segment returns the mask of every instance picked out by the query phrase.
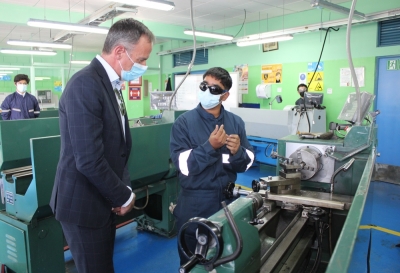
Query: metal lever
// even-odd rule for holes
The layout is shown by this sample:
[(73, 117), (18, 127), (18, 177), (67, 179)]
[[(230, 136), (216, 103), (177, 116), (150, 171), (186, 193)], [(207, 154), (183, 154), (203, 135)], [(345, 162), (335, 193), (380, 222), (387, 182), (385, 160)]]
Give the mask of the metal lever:
[(199, 257), (198, 259), (197, 255), (193, 255), (188, 262), (181, 266), (180, 265), (179, 272), (180, 273), (186, 273), (190, 272), (193, 267), (199, 262)]

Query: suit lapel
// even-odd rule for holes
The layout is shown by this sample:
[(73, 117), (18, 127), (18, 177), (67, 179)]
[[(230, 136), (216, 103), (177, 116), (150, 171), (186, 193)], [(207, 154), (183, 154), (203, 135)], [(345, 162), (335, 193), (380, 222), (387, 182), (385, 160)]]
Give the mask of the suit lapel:
[[(122, 135), (124, 134), (124, 129), (123, 131), (121, 116), (118, 104), (115, 93), (112, 87), (112, 85), (108, 76), (108, 75), (103, 66), (95, 57), (91, 63), (91, 64), (98, 73), (100, 77), (105, 90), (108, 97), (113, 107), (113, 111), (117, 117), (120, 128)], [(127, 130), (130, 127), (126, 127)], [(127, 116), (125, 119), (127, 120)]]

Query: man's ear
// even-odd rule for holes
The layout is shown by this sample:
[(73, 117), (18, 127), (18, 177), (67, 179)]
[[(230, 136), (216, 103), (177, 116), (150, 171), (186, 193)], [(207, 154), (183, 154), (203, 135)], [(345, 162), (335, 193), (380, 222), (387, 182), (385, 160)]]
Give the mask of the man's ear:
[(231, 92), (228, 92), (224, 93), (221, 97), (221, 101), (224, 101), (229, 97), (230, 93)]
[(125, 50), (124, 46), (120, 45), (118, 45), (116, 46), (112, 49), (112, 53), (113, 53), (115, 57), (116, 55), (117, 60), (120, 60), (122, 56), (123, 52), (124, 54), (126, 50)]

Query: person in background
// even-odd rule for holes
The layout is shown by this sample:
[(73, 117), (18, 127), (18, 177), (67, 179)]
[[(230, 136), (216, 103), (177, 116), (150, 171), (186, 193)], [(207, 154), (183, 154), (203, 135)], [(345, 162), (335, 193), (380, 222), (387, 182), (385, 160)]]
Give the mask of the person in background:
[(16, 87), (16, 91), (13, 93), (7, 96), (1, 105), (1, 114), (3, 120), (14, 120), (35, 118), (39, 117), (40, 113), (40, 108), (36, 97), (26, 92), (30, 80), (28, 76), (24, 74), (19, 74), (14, 77), (14, 83)]
[[(229, 91), (232, 85), (232, 80), (229, 74), (224, 68), (215, 67), (205, 71), (198, 95), (200, 102), (196, 108), (179, 116), (174, 123), (171, 130), (170, 147), (171, 158), (179, 173), (180, 191), (176, 206), (170, 208), (175, 217), (178, 230), (192, 217), (199, 217), (208, 218), (222, 208), (221, 202), (224, 201), (228, 204), (234, 200), (226, 194), (227, 187), (236, 181), (237, 173), (245, 172), (252, 164), (254, 159), (254, 151), (247, 139), (243, 120), (238, 116), (225, 110), (221, 103), (229, 97)], [(189, 248), (193, 253), (197, 242), (194, 229), (186, 232), (187, 237), (185, 241)], [(178, 247), (181, 265), (185, 264), (188, 260)]]
[(308, 89), (307, 85), (306, 85), (302, 83), (298, 85), (297, 90), (300, 96), (300, 98), (296, 100), (295, 105), (298, 106), (304, 105), (304, 93), (308, 91)]
[(114, 273), (113, 256), (116, 227), (115, 215), (122, 216), (131, 211), (135, 203), (135, 195), (130, 188), (131, 182), (127, 164), (131, 150), (132, 142), (125, 105), (121, 92), (121, 81), (133, 81), (143, 75), (147, 68), (146, 61), (150, 55), (155, 38), (152, 32), (142, 23), (129, 17), (116, 22), (111, 26), (105, 40), (101, 56), (97, 55), (88, 66), (77, 72), (68, 82), (60, 99), (59, 110), (61, 149), (50, 205), (57, 219), (61, 224), (66, 240), (79, 273)]

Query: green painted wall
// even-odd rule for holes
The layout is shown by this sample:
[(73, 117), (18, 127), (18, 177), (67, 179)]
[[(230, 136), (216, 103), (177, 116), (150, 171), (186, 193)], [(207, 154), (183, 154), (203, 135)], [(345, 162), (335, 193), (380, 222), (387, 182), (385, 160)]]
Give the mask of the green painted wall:
[[(293, 105), (298, 96), (296, 89), (299, 82), (298, 77), (300, 72), (307, 72), (307, 62), (317, 62), (321, 52), (325, 31), (296, 34), (293, 40), (279, 43), (279, 50), (263, 52), (261, 46), (238, 47), (234, 44), (225, 46), (209, 48), (209, 61), (208, 65), (193, 66), (193, 70), (202, 70), (219, 65), (232, 72), (234, 66), (240, 64), (249, 64), (249, 94), (243, 95), (243, 102), (252, 103), (260, 103), (261, 108), (269, 109), (269, 100), (256, 98), (255, 90), (256, 86), (261, 83), (261, 65), (268, 64), (283, 64), (282, 83), (272, 84), (272, 99), (278, 94), (282, 95), (283, 100), (282, 104), (273, 103), (272, 109), (281, 109), (287, 105)], [(340, 68), (349, 68), (346, 50), (346, 27), (341, 27), (337, 32), (331, 31), (327, 38), (321, 60), (324, 64), (324, 104), (327, 108), (327, 124), (331, 121), (338, 122), (337, 118), (348, 94), (355, 91), (355, 87), (340, 87)], [(365, 67), (365, 87), (359, 88), (363, 91), (374, 93), (375, 79), (375, 57), (379, 56), (400, 55), (400, 46), (376, 47), (377, 35), (377, 22), (352, 26), (351, 35), (351, 50), (354, 67)], [(186, 67), (172, 68), (172, 55), (162, 56), (162, 67), (161, 74), (165, 75), (186, 71)], [(327, 88), (332, 88), (332, 94), (327, 94)], [(281, 87), (281, 93), (276, 92)]]
[[(307, 72), (307, 62), (317, 62), (321, 52), (325, 31), (295, 34), (293, 40), (279, 43), (279, 49), (264, 53), (260, 46), (238, 47), (234, 44), (216, 47), (209, 49), (209, 63), (205, 65), (197, 65), (192, 68), (193, 71), (204, 70), (214, 66), (221, 66), (231, 71), (236, 64), (249, 64), (249, 94), (243, 96), (243, 102), (260, 103), (262, 108), (269, 108), (269, 100), (262, 100), (255, 96), (255, 88), (261, 81), (261, 65), (268, 64), (282, 64), (283, 70), (282, 83), (272, 85), (272, 97), (278, 94), (277, 89), (281, 87), (282, 104), (273, 103), (272, 109), (281, 109), (288, 104), (293, 104), (297, 97), (296, 87), (298, 83), (297, 77), (300, 72)], [(321, 60), (324, 64), (324, 104), (327, 108), (327, 121), (335, 121), (348, 93), (355, 92), (354, 88), (348, 87), (339, 87), (339, 69), (349, 67), (345, 48), (346, 38), (346, 27), (341, 27), (338, 32), (331, 31), (327, 38)], [(36, 89), (49, 89), (54, 90), (54, 82), (64, 79), (65, 83), (75, 73), (84, 66), (69, 66), (70, 51), (59, 51), (55, 57), (36, 57), (0, 54), (0, 66), (10, 65), (22, 67), (19, 73), (30, 74), (32, 66), (36, 76), (46, 76), (52, 79), (45, 81), (35, 81)], [(377, 35), (377, 23), (366, 23), (368, 24), (353, 25), (351, 35), (351, 50), (355, 67), (361, 66), (365, 68), (365, 87), (361, 88), (362, 91), (374, 92), (375, 79), (375, 57), (380, 56), (400, 55), (400, 46), (384, 47), (380, 48), (376, 47)], [(345, 18), (345, 16), (332, 12), (314, 10), (256, 22), (247, 23), (239, 33), (240, 25), (224, 30), (227, 34), (236, 34), (240, 37), (251, 34), (319, 23), (324, 26), (323, 22)], [(143, 77), (143, 82), (146, 80), (152, 84), (152, 89), (165, 90), (165, 80), (174, 73), (186, 73), (187, 67), (172, 67), (172, 55), (157, 56), (157, 52), (191, 45), (191, 41), (175, 40), (161, 44), (154, 45), (153, 51), (147, 63), (149, 69)], [(159, 113), (150, 109), (149, 96), (142, 95), (142, 101), (128, 101), (126, 88), (124, 95), (127, 105), (129, 117), (132, 118)], [(382, 11), (400, 7), (398, 0), (387, 0), (377, 3), (372, 3), (368, 1), (358, 1), (356, 9), (368, 14), (377, 8)], [(175, 26), (166, 27), (165, 25), (148, 22), (149, 28), (160, 37), (172, 31), (179, 32), (185, 29)], [(73, 52), (72, 60), (91, 60), (100, 52)], [(13, 82), (0, 82), (0, 92), (13, 92), (15, 88)], [(58, 16), (52, 20), (58, 19), (68, 14), (48, 12), (48, 16)], [(73, 22), (83, 18), (82, 14), (71, 13)], [(32, 16), (26, 16), (15, 18), (15, 24), (26, 24), (25, 20), (18, 19)], [(22, 8), (16, 5), (5, 4), (5, 8)], [(177, 32), (178, 39), (191, 38)], [(9, 16), (3, 8), (0, 15)], [(332, 94), (326, 94), (327, 88), (332, 88)], [(350, 1), (342, 5), (349, 7)], [(25, 13), (30, 14), (27, 9), (23, 9)], [(58, 97), (61, 93), (53, 91)], [(37, 9), (37, 14), (44, 11)]]

